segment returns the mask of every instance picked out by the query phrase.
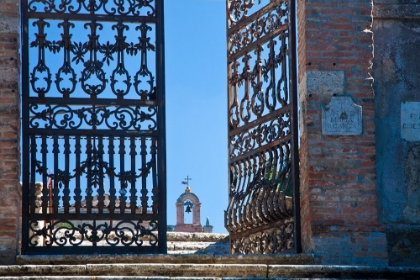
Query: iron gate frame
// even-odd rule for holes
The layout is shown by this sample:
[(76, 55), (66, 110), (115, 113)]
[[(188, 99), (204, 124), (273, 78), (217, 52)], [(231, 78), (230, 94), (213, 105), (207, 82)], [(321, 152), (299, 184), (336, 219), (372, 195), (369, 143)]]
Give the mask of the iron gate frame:
[[(167, 253), (166, 233), (167, 229), (166, 208), (166, 144), (165, 121), (165, 82), (164, 75), (165, 71), (164, 64), (164, 0), (148, 0), (139, 2), (137, 7), (130, 1), (123, 0), (118, 3), (130, 3), (130, 8), (126, 14), (124, 10), (113, 10), (114, 14), (104, 14), (96, 15), (94, 7), (103, 7), (112, 1), (100, 0), (98, 5), (95, 0), (26, 0), (20, 1), (21, 9), (21, 13), (22, 71), (21, 75), (22, 95), (21, 112), (22, 110), (22, 254), (65, 254), (104, 253), (108, 254), (121, 253)], [(155, 66), (154, 79), (150, 86), (150, 93), (145, 97), (139, 97), (138, 101), (126, 100), (122, 97), (111, 99), (109, 98), (101, 100), (95, 96), (95, 88), (90, 98), (91, 103), (83, 101), (90, 99), (77, 98), (72, 100), (68, 92), (72, 90), (62, 88), (64, 99), (56, 98), (47, 99), (49, 87), (54, 87), (54, 82), (50, 79), (49, 84), (46, 88), (35, 88), (36, 79), (30, 72), (34, 73), (35, 70), (29, 68), (30, 53), (29, 30), (29, 23), (31, 19), (40, 21), (51, 20), (61, 20), (69, 22), (69, 20), (81, 21), (86, 23), (101, 22), (120, 24), (128, 22), (132, 24), (136, 22), (139, 31), (142, 25), (154, 24), (155, 28)], [(111, 206), (117, 200), (116, 189), (110, 195), (110, 203), (107, 209), (113, 208), (111, 215), (106, 215), (103, 209), (105, 207), (104, 202), (105, 198), (104, 187), (98, 187), (98, 209), (101, 208), (101, 215), (91, 212), (86, 217), (89, 221), (93, 219), (93, 224), (87, 224), (88, 231), (84, 229), (85, 224), (79, 225), (77, 229), (74, 224), (73, 230), (78, 230), (86, 233), (86, 240), (88, 240), (88, 234), (86, 231), (96, 235), (90, 235), (92, 246), (61, 246), (56, 242), (57, 236), (50, 236), (53, 229), (46, 226), (41, 229), (35, 229), (29, 224), (34, 222), (45, 221), (50, 222), (49, 226), (56, 226), (58, 220), (62, 219), (69, 221), (78, 220), (84, 217), (80, 214), (81, 202), (81, 193), (80, 186), (76, 186), (79, 190), (74, 190), (76, 196), (80, 196), (76, 200), (74, 208), (79, 208), (79, 212), (75, 215), (68, 214), (69, 210), (64, 211), (69, 215), (61, 215), (49, 210), (51, 208), (58, 209), (58, 200), (59, 200), (57, 187), (60, 181), (61, 183), (63, 197), (67, 197), (67, 202), (62, 202), (65, 207), (69, 208), (70, 191), (60, 174), (44, 174), (48, 171), (41, 169), (46, 168), (41, 163), (45, 161), (46, 155), (41, 151), (43, 159), (36, 164), (36, 156), (34, 150), (36, 143), (34, 144), (36, 138), (40, 133), (44, 135), (46, 140), (49, 137), (57, 139), (63, 135), (68, 135), (68, 139), (72, 137), (77, 138), (75, 146), (80, 146), (74, 150), (79, 149), (79, 158), (81, 149), (80, 138), (86, 137), (87, 149), (90, 153), (86, 152), (86, 163), (90, 157), (95, 158), (92, 162), (96, 163), (104, 169), (105, 173), (112, 173), (112, 180), (117, 179), (116, 173), (107, 169), (108, 165), (101, 158), (101, 154), (105, 149), (102, 141), (107, 137), (111, 138), (108, 151), (113, 151), (114, 147), (114, 140), (120, 139), (120, 143), (123, 147), (120, 153), (124, 154), (129, 151), (136, 155), (136, 143), (142, 143), (141, 153), (146, 153), (146, 141), (150, 140), (150, 155), (154, 149), (157, 154), (155, 159), (150, 160), (152, 167), (149, 167), (148, 172), (156, 172), (153, 175), (153, 192), (150, 196), (153, 201), (151, 206), (147, 204), (147, 195), (142, 192), (141, 197), (142, 201), (141, 207), (134, 203), (137, 196), (132, 193), (130, 197), (131, 201), (131, 213), (127, 215), (128, 207), (125, 208), (125, 200), (120, 201), (120, 212), (117, 213), (115, 205)], [(64, 130), (59, 129), (55, 130), (51, 127), (42, 129), (38, 129), (30, 123), (35, 117), (45, 121), (48, 117), (48, 113), (42, 112), (34, 112), (33, 104), (49, 105), (50, 100), (56, 104), (65, 106), (69, 101), (71, 106), (91, 105), (92, 113), (92, 117), (98, 113), (100, 106), (109, 106), (130, 108), (134, 113), (137, 123), (142, 122), (142, 118), (149, 118), (141, 109), (150, 109), (155, 112), (155, 116), (151, 113), (156, 128), (147, 130), (123, 129), (112, 131), (96, 130), (96, 123), (91, 131), (84, 130), (82, 133), (76, 129)], [(96, 230), (97, 225), (95, 220), (118, 220), (118, 218), (126, 219), (132, 221), (134, 229), (137, 233), (131, 236), (132, 238), (131, 242), (142, 242), (143, 235), (149, 237), (153, 242), (149, 240), (149, 246), (144, 246), (140, 245), (136, 246), (98, 246), (98, 236)], [(123, 163), (118, 177), (121, 182), (121, 190), (126, 187), (129, 192), (136, 192), (134, 185), (136, 178), (145, 178), (146, 167), (142, 161), (139, 176), (133, 168), (133, 156), (131, 156), (131, 173), (125, 174), (122, 170), (125, 168)], [(41, 192), (40, 205), (36, 206), (36, 186), (34, 171), (44, 173), (42, 181), (43, 185), (54, 184), (54, 190), (49, 191), (46, 187)], [(53, 245), (45, 246), (45, 239), (44, 246), (29, 245), (34, 233), (45, 238), (49, 238)], [(136, 14), (136, 11), (148, 6), (153, 5), (154, 14), (149, 12), (145, 15)], [(88, 182), (86, 188), (91, 188), (99, 185), (98, 182), (103, 183), (105, 174), (102, 174), (96, 183), (92, 183), (92, 179), (86, 179)], [(45, 4), (44, 11), (29, 10), (31, 3), (38, 3)], [(89, 12), (88, 7), (92, 8), (89, 13), (74, 13), (74, 7), (87, 4), (83, 7)], [(45, 40), (45, 35), (41, 32), (36, 35), (39, 44), (44, 44), (40, 41)], [(124, 49), (115, 50), (118, 48), (118, 40), (115, 35), (116, 40), (114, 52), (120, 54), (127, 50)], [(127, 235), (123, 232), (118, 245), (120, 245), (127, 240)], [(114, 230), (116, 236), (122, 232), (117, 228), (113, 228), (111, 224), (108, 230)], [(137, 51), (143, 55), (142, 48), (142, 43), (139, 36), (139, 45)], [(31, 87), (33, 92), (38, 90), (38, 97), (30, 97)], [(42, 210), (42, 214), (35, 214), (34, 209), (39, 206)], [(65, 139), (64, 150), (69, 149), (69, 141)], [(65, 44), (65, 37), (69, 35), (64, 30), (64, 37), (61, 33), (63, 39), (61, 43)], [(92, 203), (93, 196), (86, 194), (86, 205), (88, 205), (88, 195)], [(93, 167), (84, 165), (88, 173), (91, 172)], [(95, 31), (89, 35), (90, 43), (94, 41), (90, 36), (96, 36)], [(122, 144), (125, 141), (130, 141), (130, 148)], [(56, 79), (55, 84), (61, 78), (60, 73), (56, 74)], [(42, 46), (37, 49), (42, 52), (46, 46)], [(85, 112), (82, 107), (78, 112), (82, 114)], [(72, 12), (68, 6), (74, 4)], [(149, 221), (147, 225), (143, 225), (142, 221)], [(40, 150), (42, 150), (46, 144), (43, 142)], [(71, 244), (70, 237), (65, 244)], [(82, 78), (79, 81), (82, 83), (87, 81)], [(54, 172), (58, 171), (62, 172), (54, 166)], [(119, 143), (115, 141), (116, 151)], [(85, 170), (79, 171), (79, 177)], [(70, 49), (66, 49), (69, 56), (70, 56)], [(151, 213), (147, 212), (149, 208), (152, 208)], [(93, 150), (88, 146), (93, 144)], [(129, 190), (128, 184), (131, 184), (131, 190)], [(151, 230), (156, 230), (158, 236)], [(75, 162), (81, 163), (80, 158)], [(64, 46), (60, 46), (64, 53)], [(156, 82), (152, 90), (153, 81)], [(98, 51), (93, 46), (93, 51)], [(135, 123), (131, 123), (134, 129)], [(145, 39), (142, 34), (140, 38)], [(73, 113), (77, 112), (73, 108)], [(52, 110), (48, 112), (52, 115)], [(81, 72), (82, 77), (85, 73)], [(62, 132), (62, 135), (56, 134)], [(63, 152), (68, 154), (72, 152)], [(39, 30), (43, 30), (42, 26)], [(48, 69), (47, 74), (50, 74)], [(127, 178), (122, 178), (126, 175)], [(88, 208), (92, 206), (85, 206)]]
[[(257, 0), (226, 0), (228, 58), (227, 62), (228, 82), (228, 114), (229, 122), (228, 129), (229, 147), (229, 204), (225, 213), (225, 226), (229, 232), (231, 253), (254, 254), (301, 253), (301, 243), (299, 176), (298, 99), (297, 81), (296, 0), (274, 0), (268, 1), (258, 0), (258, 5), (265, 1), (267, 3), (248, 16), (248, 11), (252, 9)], [(272, 82), (279, 83), (274, 77), (275, 68), (280, 67), (281, 54), (288, 58), (288, 68), (282, 75), (290, 76), (286, 80), (289, 90), (284, 94), (290, 97), (290, 103), (273, 109), (267, 114), (261, 113), (252, 119), (251, 115), (258, 99), (257, 90), (266, 98), (264, 102), (269, 103), (268, 92), (261, 81), (262, 65), (261, 53), (265, 44), (270, 48), (269, 58), (265, 61), (266, 65), (271, 62), (272, 69), (266, 71), (266, 75), (271, 74)], [(288, 112), (290, 134), (273, 136), (274, 132), (267, 132), (274, 123), (268, 123), (277, 119), (285, 119)], [(285, 164), (283, 151), (286, 146), (291, 155), (288, 175), (273, 179), (279, 160), (281, 165)], [(285, 192), (290, 182), (292, 186), (292, 213), (287, 214), (286, 197)], [(261, 154), (270, 150), (275, 154), (280, 152), (281, 157), (274, 159), (269, 156), (270, 162), (265, 165), (261, 161), (267, 157)], [(284, 34), (281, 44), (282, 50), (278, 53), (274, 51), (275, 40)], [(257, 57), (254, 69), (249, 62), (253, 58), (249, 54), (254, 51)], [(243, 95), (238, 99), (240, 86), (245, 87)], [(237, 69), (242, 58), (243, 72)], [(273, 139), (262, 139), (271, 133)], [(279, 186), (283, 187), (284, 192), (280, 195)], [(286, 6), (288, 10), (282, 10), (282, 5)], [(275, 97), (277, 102), (281, 102), (280, 98)], [(286, 21), (282, 22), (283, 17), (287, 17)], [(250, 92), (254, 91), (252, 98)]]

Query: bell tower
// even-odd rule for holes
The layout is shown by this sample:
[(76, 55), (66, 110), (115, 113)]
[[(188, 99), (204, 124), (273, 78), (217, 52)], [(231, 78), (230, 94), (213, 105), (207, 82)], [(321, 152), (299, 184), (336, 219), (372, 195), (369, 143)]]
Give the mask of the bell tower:
[[(176, 217), (177, 221), (176, 222), (175, 231), (180, 232), (202, 232), (202, 226), (200, 222), (200, 210), (201, 204), (197, 196), (192, 192), (190, 187), (188, 184), (189, 178), (187, 177), (187, 181), (182, 183), (187, 185), (184, 193), (180, 195), (176, 202)], [(192, 219), (187, 219), (188, 215), (192, 215)], [(187, 220), (191, 221), (193, 222), (185, 222)]]

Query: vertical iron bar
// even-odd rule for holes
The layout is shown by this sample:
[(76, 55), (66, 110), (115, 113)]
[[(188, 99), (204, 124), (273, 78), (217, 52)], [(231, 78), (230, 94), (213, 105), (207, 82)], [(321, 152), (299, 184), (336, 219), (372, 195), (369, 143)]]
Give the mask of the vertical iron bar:
[[(114, 214), (115, 204), (115, 194), (114, 175), (112, 172), (112, 174), (110, 177), (109, 206), (109, 212), (111, 215)], [(110, 136), (112, 137), (109, 137), (109, 166), (111, 171), (115, 170), (114, 169), (114, 137)]]
[(301, 244), (301, 232), (300, 209), (300, 195), (299, 188), (300, 190), (299, 169), (299, 143), (298, 120), (298, 108), (297, 71), (296, 24), (296, 0), (290, 0), (289, 7), (289, 44), (290, 66), (290, 90), (292, 110), (291, 119), (291, 132), (293, 136), (292, 145), (292, 172), (291, 172), (293, 180), (293, 198), (294, 220), (294, 240), (296, 253), (300, 253), (302, 251)]
[(46, 218), (47, 210), (49, 198), (49, 193), (47, 187), (47, 181), (48, 183), (47, 174), (48, 171), (47, 166), (48, 166), (47, 161), (48, 146), (47, 145), (47, 137), (46, 135), (42, 135), (41, 154), (42, 152), (42, 165), (43, 169), (42, 178), (42, 199), (41, 197), (42, 203), (42, 214), (44, 221)]
[(93, 241), (92, 242), (93, 249), (94, 248), (97, 246), (97, 233), (96, 229), (97, 231), (96, 219), (94, 219), (93, 222), (92, 237)]
[[(80, 186), (81, 180), (80, 181), (81, 176), (81, 172), (80, 169), (78, 170), (80, 171), (75, 173), (76, 178), (75, 193), (75, 209), (76, 217), (79, 217), (80, 213), (81, 203), (82, 198), (81, 195), (81, 190)], [(81, 145), (80, 141), (81, 139), (80, 135), (76, 135), (75, 138), (75, 156), (76, 158), (75, 163), (76, 171), (78, 167), (79, 169), (81, 164), (80, 159), (81, 149)]]
[(147, 176), (146, 167), (147, 169), (146, 163), (147, 165), (146, 160), (147, 150), (146, 141), (145, 137), (141, 137), (141, 145), (140, 143), (141, 150), (140, 155), (141, 153), (141, 169), (142, 167), (141, 174), (141, 207), (141, 213), (143, 214), (147, 214), (147, 204), (148, 200), (147, 195), (147, 191), (146, 180)]
[(87, 174), (86, 183), (86, 200), (85, 198), (86, 204), (86, 212), (87, 214), (91, 214), (92, 202), (92, 174), (91, 176), (92, 168), (92, 162), (93, 158), (92, 145), (91, 137), (89, 136), (87, 137), (86, 138), (86, 158), (85, 163), (86, 169), (85, 173)]
[[(54, 162), (54, 169), (53, 173), (55, 177), (55, 178), (52, 183), (50, 179), (49, 181), (51, 182), (51, 186), (47, 186), (53, 188), (53, 192), (50, 191), (50, 194), (53, 193), (53, 205), (54, 209), (53, 211), (54, 213), (58, 213), (59, 198), (58, 196), (59, 192), (58, 184), (59, 186), (59, 180), (57, 179), (59, 158), (58, 157), (59, 151), (58, 136), (54, 134), (53, 138), (53, 142), (54, 142), (53, 146)], [(64, 195), (63, 196), (63, 200), (65, 200)], [(48, 200), (51, 201), (51, 198)], [(51, 210), (51, 206), (50, 204), (50, 208)]]
[[(232, 169), (232, 164), (230, 160), (230, 139), (229, 132), (231, 128), (230, 125), (230, 108), (233, 102), (232, 97), (231, 86), (230, 82), (231, 78), (231, 64), (229, 61), (229, 55), (227, 55), (227, 91), (228, 95), (227, 99), (227, 114), (228, 118), (227, 125), (228, 136), (227, 147), (227, 156), (228, 168), (227, 172), (228, 180), (228, 188), (227, 192), (228, 198), (228, 207), (229, 211), (227, 210), (224, 211), (225, 220), (224, 221), (225, 228), (229, 228), (232, 224), (231, 213), (229, 206), (234, 198), (231, 195), (231, 189), (233, 173)], [(226, 0), (225, 11), (226, 19), (225, 23), (227, 32), (229, 29), (229, 20), (230, 16), (229, 9), (231, 0)], [(232, 244), (233, 244), (232, 234), (229, 234), (229, 251), (231, 254), (234, 253)], [(227, 50), (229, 50), (231, 43), (228, 36), (226, 36), (226, 42)]]
[[(23, 172), (23, 178), (31, 179), (28, 181), (28, 185), (23, 185), (23, 189), (29, 193), (25, 196), (23, 196), (23, 201), (29, 204), (30, 208), (28, 213), (22, 211), (22, 215), (26, 214), (31, 215), (35, 213), (36, 201), (35, 187), (36, 177), (36, 168), (35, 164), (37, 149), (36, 137), (34, 135), (26, 136), (28, 141), (30, 138), (30, 153), (28, 161), (24, 160), (23, 159), (22, 164), (26, 164), (31, 167), (28, 175), (27, 172)], [(29, 176), (30, 173), (30, 178)]]
[[(65, 158), (64, 163), (65, 164), (64, 171), (65, 172), (64, 177), (65, 178), (63, 196), (63, 201), (64, 213), (68, 214), (70, 210), (70, 180), (69, 176), (70, 174), (70, 160), (69, 158), (71, 153), (70, 146), (70, 136), (65, 136), (64, 139), (64, 154)], [(54, 213), (58, 213), (58, 210), (57, 212)]]
[[(125, 194), (126, 189), (125, 188), (125, 179), (120, 177), (120, 214), (124, 214), (125, 212), (126, 195)], [(120, 175), (124, 175), (125, 170), (124, 153), (125, 153), (124, 148), (124, 137), (120, 137), (119, 153), (120, 155)]]
[(158, 230), (158, 242), (160, 249), (159, 248), (160, 253), (167, 253), (166, 234), (167, 229), (166, 188), (166, 139), (165, 116), (165, 74), (164, 51), (164, 0), (156, 0), (156, 11), (157, 15), (156, 32), (156, 39), (157, 47), (156, 53), (157, 61), (156, 65), (157, 81), (157, 94), (158, 112), (157, 116), (158, 128), (158, 172), (159, 176), (158, 180), (159, 196), (159, 203), (161, 210), (159, 213)]
[(98, 202), (97, 206), (98, 208), (98, 214), (103, 214), (104, 200), (104, 180), (103, 180), (106, 175), (103, 164), (103, 159), (104, 153), (103, 146), (104, 148), (103, 141), (103, 137), (99, 135), (98, 140), (98, 149), (99, 165), (100, 171), (99, 169), (99, 174), (103, 174), (103, 176), (99, 176), (99, 182), (97, 198)]
[[(113, 173), (114, 167), (114, 147), (113, 140), (114, 142), (114, 137), (110, 136), (108, 141), (108, 148), (109, 162), (109, 166), (111, 173), (109, 180), (110, 187), (109, 188), (109, 201), (108, 208), (110, 215), (114, 214), (115, 204), (115, 196), (114, 175), (114, 171)], [(112, 217), (110, 222), (112, 227)]]
[(130, 148), (131, 168), (131, 180), (130, 184), (131, 188), (130, 193), (131, 193), (130, 200), (131, 212), (132, 214), (136, 214), (137, 203), (136, 200), (136, 160), (135, 137), (131, 135), (130, 140)]
[[(29, 228), (29, 199), (32, 199), (29, 190), (30, 188), (34, 188), (30, 182), (30, 177), (34, 178), (33, 170), (32, 163), (33, 159), (29, 152), (29, 144), (30, 139), (29, 135), (28, 126), (29, 115), (28, 104), (26, 95), (29, 94), (29, 88), (28, 83), (29, 79), (28, 72), (29, 67), (28, 63), (22, 63), (21, 79), (20, 83), (21, 87), (22, 99), (21, 113), (22, 117), (21, 137), (22, 141), (22, 174), (22, 232), (21, 236), (22, 240), (22, 254), (26, 253), (28, 248)], [(22, 49), (21, 54), (23, 62), (28, 61), (28, 45), (27, 41), (28, 35), (27, 8), (27, 1), (19, 1), (21, 12), (21, 31), (20, 29), (21, 36), (20, 40)], [(31, 209), (31, 214), (34, 212)]]
[(152, 206), (152, 210), (154, 215), (158, 213), (159, 192), (158, 188), (157, 169), (156, 159), (157, 145), (155, 138), (151, 138), (151, 154), (152, 160), (151, 158), (152, 170), (152, 183), (153, 183), (152, 187), (153, 199)]

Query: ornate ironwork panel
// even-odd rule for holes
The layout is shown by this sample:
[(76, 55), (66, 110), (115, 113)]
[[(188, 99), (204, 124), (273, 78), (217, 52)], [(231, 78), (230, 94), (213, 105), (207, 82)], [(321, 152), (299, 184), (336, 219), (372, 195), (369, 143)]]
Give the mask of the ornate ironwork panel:
[(231, 253), (248, 253), (261, 254), (300, 251), (300, 241), (298, 157), (296, 59), (295, 6), (294, 0), (227, 0), (228, 41), (229, 147), (229, 161), (230, 175), (229, 202), (225, 215), (225, 225), (231, 235)]
[(22, 151), (23, 228), (22, 243), (22, 254), (115, 253), (166, 253), (166, 198), (164, 88), (163, 0), (24, 0), (22, 4), (22, 59)]

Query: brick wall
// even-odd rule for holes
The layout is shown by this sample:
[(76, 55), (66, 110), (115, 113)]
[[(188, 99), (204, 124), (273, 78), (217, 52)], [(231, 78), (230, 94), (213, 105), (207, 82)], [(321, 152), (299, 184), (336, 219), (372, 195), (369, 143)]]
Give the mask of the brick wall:
[[(372, 18), (372, 3), (368, 0), (299, 0), (298, 9), (299, 39), (299, 85), (301, 112), (301, 203), (303, 250), (315, 252), (317, 263), (342, 264), (374, 264), (383, 265), (387, 264), (386, 240), (384, 229), (378, 222), (376, 185), (375, 150), (374, 99), (371, 76), (373, 55)], [(321, 108), (329, 103), (334, 95), (350, 96), (355, 104), (362, 106), (363, 116), (362, 121), (363, 133), (357, 136), (327, 135), (322, 134)]]
[(2, 0), (0, 3), (0, 234), (0, 264), (11, 264), (15, 262), (15, 257), (18, 246), (17, 242), (20, 231), (19, 215), (20, 209), (20, 191), (18, 174), (20, 169), (19, 162), (19, 132), (20, 128), (19, 119), (19, 58), (19, 5), (17, 0)]

